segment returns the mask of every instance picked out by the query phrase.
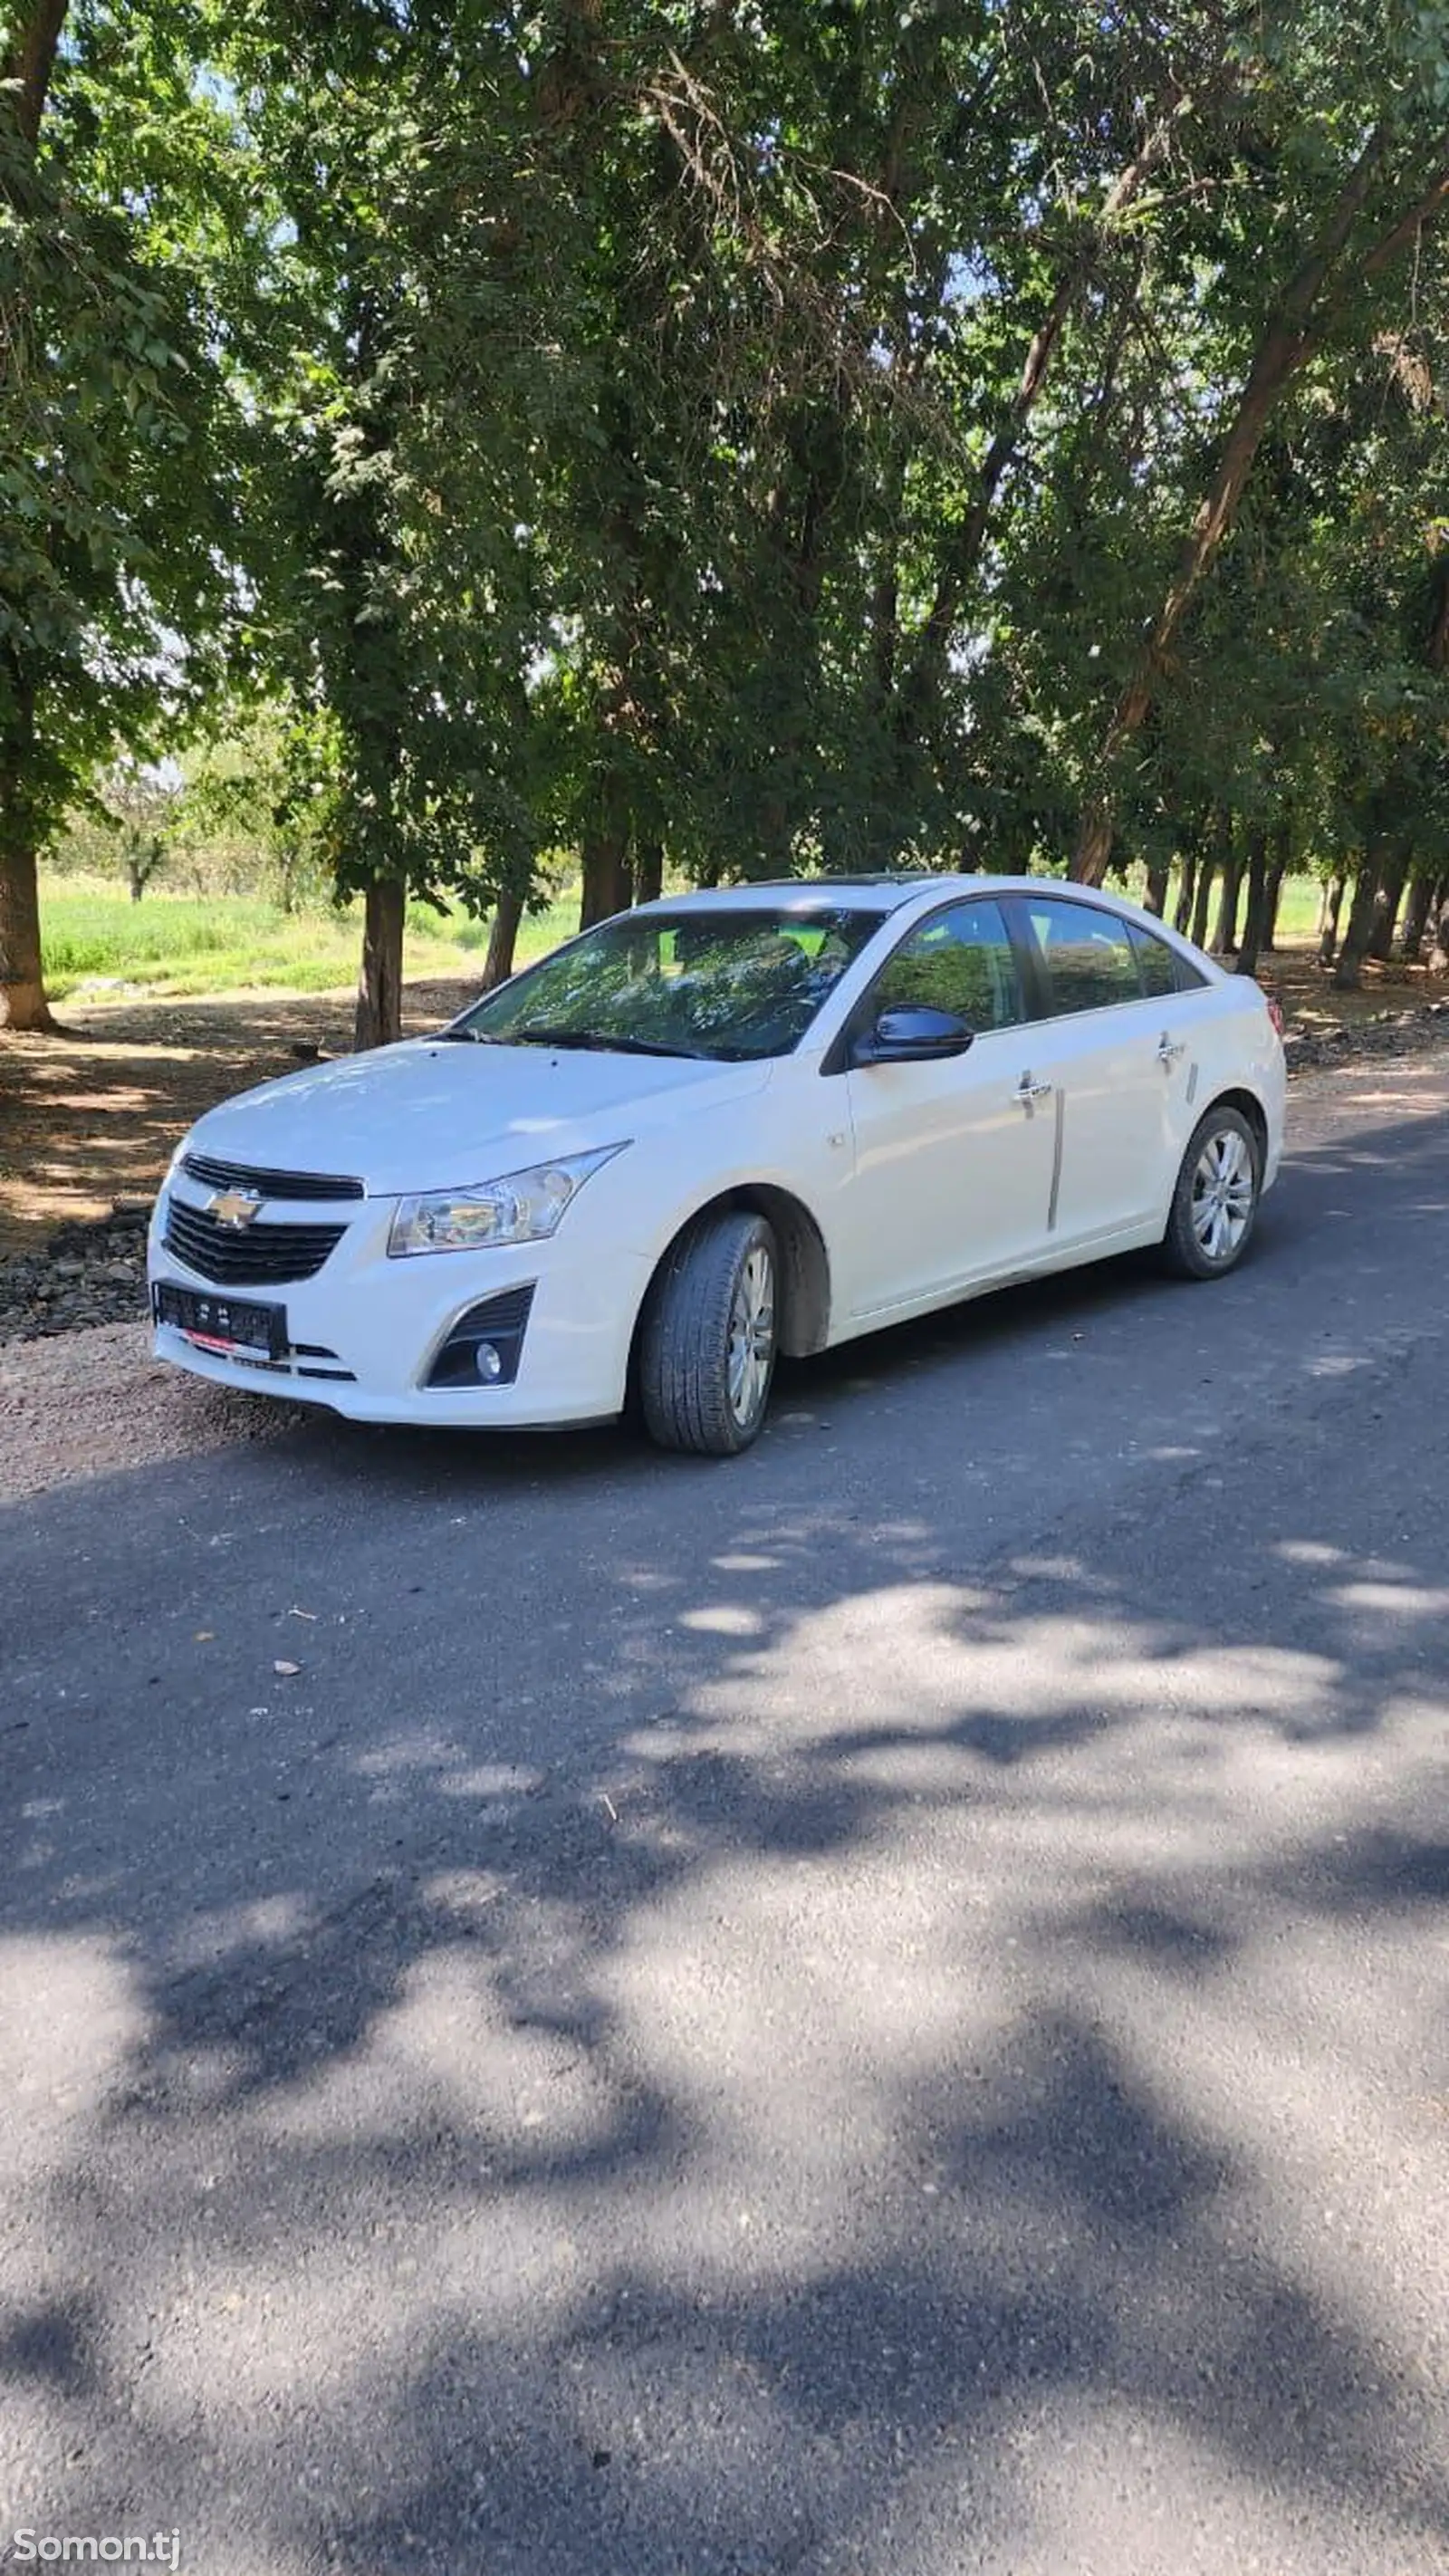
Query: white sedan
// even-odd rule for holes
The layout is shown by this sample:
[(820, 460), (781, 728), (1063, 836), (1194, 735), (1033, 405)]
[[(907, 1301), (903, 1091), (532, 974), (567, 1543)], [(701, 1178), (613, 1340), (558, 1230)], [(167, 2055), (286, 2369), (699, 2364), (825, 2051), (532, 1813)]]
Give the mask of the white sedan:
[(157, 1355), (219, 1383), (314, 1400), (365, 1422), (509, 1427), (587, 1423), (638, 1406), (653, 1438), (672, 1449), (734, 1454), (761, 1430), (777, 1351), (804, 1355), (1006, 1284), (1150, 1244), (1192, 1278), (1220, 1278), (1241, 1259), (1282, 1153), (1285, 1065), (1276, 1023), (1264, 996), (1127, 901), (1045, 878), (898, 877), (760, 884), (667, 899), (610, 919), (517, 975), (436, 1036), (329, 1063), (228, 1100), (202, 1118), (179, 1147), (154, 1211), (149, 1269)]

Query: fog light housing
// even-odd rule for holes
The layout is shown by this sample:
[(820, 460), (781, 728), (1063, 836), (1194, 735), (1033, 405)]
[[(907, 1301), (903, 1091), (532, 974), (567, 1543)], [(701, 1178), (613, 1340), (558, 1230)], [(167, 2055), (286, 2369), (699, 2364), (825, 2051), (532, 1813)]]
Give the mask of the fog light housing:
[(468, 1389), (478, 1393), (512, 1384), (517, 1376), (534, 1290), (533, 1282), (522, 1287), (506, 1291), (474, 1305), (455, 1321), (438, 1351), (425, 1382), (429, 1387)]

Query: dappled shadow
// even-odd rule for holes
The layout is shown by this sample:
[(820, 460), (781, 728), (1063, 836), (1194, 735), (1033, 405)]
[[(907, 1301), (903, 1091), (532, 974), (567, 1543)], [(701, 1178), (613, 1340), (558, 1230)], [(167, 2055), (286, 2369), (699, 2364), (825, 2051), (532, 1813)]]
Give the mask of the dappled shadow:
[[(35, 1242), (64, 1221), (106, 1214), (116, 1199), (153, 1194), (184, 1129), (223, 1097), (291, 1072), (320, 1052), (336, 1054), (351, 1048), (351, 995), (264, 993), (179, 1001), (151, 1000), (94, 1007), (77, 995), (66, 1007), (55, 1037), (0, 1037), (0, 1256)], [(416, 982), (405, 989), (404, 1034), (416, 1036), (441, 1025), (476, 997), (476, 981)]]
[[(964, 2513), (977, 2565), (1058, 2576), (1101, 2496), (1222, 2518), (1189, 2566), (1227, 2570), (1249, 2538), (1281, 2576), (1314, 2576), (1346, 2518), (1364, 2539), (1351, 2567), (1431, 2568), (1449, 2547), (1439, 2399), (1415, 2365), (1434, 2289), (1412, 2285), (1415, 2203), (1385, 2208), (1369, 2182), (1383, 2153), (1432, 2159), (1445, 1962), (1423, 1936), (1449, 1912), (1449, 1847), (1422, 1819), (1443, 1736), (1425, 1665), (1443, 1615), (1435, 1571), (1406, 1543), (1393, 1470), (1361, 1455), (1351, 1494), (1313, 1463), (1328, 1428), (1306, 1415), (1289, 1471), (1254, 1452), (1251, 1514), (1211, 1467), (1147, 1457), (1126, 1499), (965, 1564), (955, 1497), (904, 1477), (888, 1513), (790, 1484), (788, 1443), (728, 1478), (582, 1442), (487, 1471), (485, 1521), (455, 1508), (485, 1471), (404, 1443), (366, 1501), (354, 1471), (244, 1459), (172, 1486), (168, 1569), (138, 1536), (105, 1572), (105, 1678), (60, 1704), (36, 1609), (14, 1622), (13, 1699), (46, 1715), (16, 1747), (0, 1974), (47, 1998), (47, 2027), (29, 2016), (14, 2214), (37, 2250), (0, 2357), (55, 2430), (42, 2501), (77, 2529), (174, 2520), (221, 2565), (589, 2571), (947, 2568)], [(509, 1582), (478, 1623), (481, 1533)], [(289, 1526), (285, 1586), (260, 1543), (267, 1511)], [(1300, 2224), (1303, 2195), (1347, 2212), (1343, 2227)], [(336, 1556), (338, 1496), (352, 1482), (345, 1577)]]

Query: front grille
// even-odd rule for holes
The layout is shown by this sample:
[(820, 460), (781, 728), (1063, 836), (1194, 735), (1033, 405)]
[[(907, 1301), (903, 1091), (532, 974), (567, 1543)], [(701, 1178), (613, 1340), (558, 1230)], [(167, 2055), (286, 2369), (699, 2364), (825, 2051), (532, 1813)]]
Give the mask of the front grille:
[(359, 1177), (285, 1171), (230, 1163), (190, 1152), (182, 1157), (181, 1168), (195, 1181), (216, 1190), (246, 1189), (267, 1200), (336, 1202), (364, 1198), (364, 1183)]
[(256, 1222), (244, 1230), (224, 1227), (204, 1211), (170, 1199), (164, 1240), (167, 1249), (196, 1274), (217, 1284), (234, 1287), (302, 1282), (317, 1275), (346, 1230), (342, 1225), (272, 1225)]

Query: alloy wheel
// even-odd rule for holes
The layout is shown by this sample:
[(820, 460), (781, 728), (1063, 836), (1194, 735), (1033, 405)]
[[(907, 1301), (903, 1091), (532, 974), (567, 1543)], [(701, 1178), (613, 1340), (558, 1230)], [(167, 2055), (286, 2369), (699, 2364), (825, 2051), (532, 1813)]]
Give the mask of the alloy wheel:
[(752, 1423), (763, 1404), (768, 1387), (774, 1354), (776, 1299), (774, 1269), (768, 1250), (758, 1243), (749, 1252), (741, 1268), (732, 1301), (729, 1320), (727, 1370), (729, 1407), (735, 1421), (742, 1428)]
[(1213, 1263), (1226, 1261), (1239, 1249), (1251, 1221), (1256, 1193), (1256, 1175), (1250, 1147), (1236, 1128), (1224, 1128), (1206, 1139), (1194, 1171), (1191, 1198), (1191, 1222), (1194, 1236), (1204, 1257)]

